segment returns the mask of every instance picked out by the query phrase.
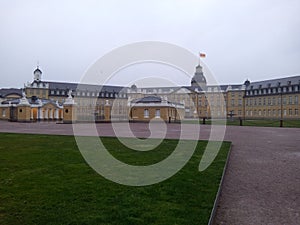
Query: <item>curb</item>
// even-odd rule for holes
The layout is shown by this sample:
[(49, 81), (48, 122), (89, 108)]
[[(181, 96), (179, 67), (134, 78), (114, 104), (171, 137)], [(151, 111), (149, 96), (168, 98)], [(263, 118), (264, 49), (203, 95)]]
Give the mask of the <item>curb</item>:
[(214, 203), (213, 207), (208, 224), (208, 225), (212, 225), (214, 220), (215, 220), (216, 215), (217, 207), (219, 203), (220, 196), (222, 187), (224, 182), (224, 177), (227, 170), (229, 158), (230, 158), (232, 148), (232, 144), (231, 144), (229, 149), (226, 161), (224, 167), (222, 175), (219, 186)]

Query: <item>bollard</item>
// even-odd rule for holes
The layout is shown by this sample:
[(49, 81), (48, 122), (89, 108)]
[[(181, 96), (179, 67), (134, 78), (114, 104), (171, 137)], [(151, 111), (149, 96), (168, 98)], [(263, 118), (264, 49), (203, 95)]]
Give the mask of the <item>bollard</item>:
[(203, 124), (206, 124), (205, 117), (203, 117)]
[(243, 126), (243, 121), (240, 117), (239, 122), (240, 120), (240, 126)]

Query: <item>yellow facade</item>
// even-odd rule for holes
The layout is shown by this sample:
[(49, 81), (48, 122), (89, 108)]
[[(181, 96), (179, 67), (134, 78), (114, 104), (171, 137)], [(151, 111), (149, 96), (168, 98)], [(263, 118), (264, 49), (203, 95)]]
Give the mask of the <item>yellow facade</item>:
[[(176, 87), (164, 87), (138, 88), (135, 84), (131, 87), (109, 86), (83, 85), (74, 83), (52, 82), (42, 81), (41, 78), (42, 71), (38, 68), (34, 71), (34, 81), (25, 85), (24, 91), (29, 101), (34, 103), (30, 107), (29, 117), (31, 121), (42, 120), (56, 120), (73, 121), (65, 110), (68, 106), (64, 105), (67, 98), (72, 95), (77, 106), (70, 110), (76, 114), (76, 120), (83, 121), (88, 121), (133, 120), (136, 118), (142, 121), (154, 118), (156, 113), (160, 110), (160, 118), (167, 121), (171, 118), (171, 120), (177, 120), (177, 116), (180, 115), (180, 119), (185, 118), (226, 118), (261, 119), (300, 119), (299, 113), (300, 83), (300, 76), (283, 78), (250, 83), (248, 80), (243, 84), (237, 85), (207, 85), (206, 80), (202, 71), (202, 67), (198, 65), (190, 86)], [(3, 104), (0, 105), (0, 119), (26, 121), (28, 120), (28, 113), (20, 113), (15, 108), (19, 106), (13, 101), (20, 98), (20, 93), (12, 89), (11, 94), (7, 88), (2, 93), (0, 88), (0, 97)], [(131, 102), (149, 96), (155, 96), (159, 97), (164, 101), (177, 103), (183, 106), (178, 110), (171, 107), (159, 106), (159, 108), (150, 105), (139, 108), (136, 106), (133, 107)], [(145, 118), (144, 113), (145, 107), (148, 107), (149, 113), (149, 118)], [(44, 102), (40, 105), (35, 102), (37, 99)]]

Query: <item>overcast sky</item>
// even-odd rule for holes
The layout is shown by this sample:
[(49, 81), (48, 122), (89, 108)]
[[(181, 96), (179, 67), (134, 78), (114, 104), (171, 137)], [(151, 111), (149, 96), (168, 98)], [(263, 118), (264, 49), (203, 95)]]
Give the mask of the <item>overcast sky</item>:
[[(300, 0), (159, 0), (143, 1), (139, 0), (113, 1), (90, 0), (78, 1), (55, 1), (9, 0), (0, 2), (0, 87), (23, 87), (24, 83), (33, 79), (33, 72), (38, 60), (43, 73), (43, 80), (78, 82), (92, 63), (111, 50), (130, 43), (148, 40), (166, 42), (180, 46), (196, 54), (203, 51), (207, 56), (203, 61), (210, 69), (218, 82), (222, 84), (235, 83), (242, 83), (247, 78), (253, 81), (268, 79), (300, 74)], [(173, 70), (147, 65), (144, 69), (140, 66), (130, 68), (122, 74), (125, 78), (128, 71), (136, 77), (150, 75), (161, 76), (163, 80)], [(186, 77), (180, 80), (184, 86), (190, 83), (190, 79)], [(116, 84), (123, 85), (128, 82), (116, 79)], [(180, 76), (174, 70), (172, 76)]]

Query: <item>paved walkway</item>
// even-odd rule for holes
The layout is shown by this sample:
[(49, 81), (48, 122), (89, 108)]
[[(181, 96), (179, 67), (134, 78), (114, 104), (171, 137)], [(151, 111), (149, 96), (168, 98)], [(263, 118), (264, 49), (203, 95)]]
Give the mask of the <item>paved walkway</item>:
[[(224, 181), (216, 216), (215, 224), (238, 225), (255, 225), (260, 224), (281, 225), (286, 224), (288, 225), (299, 224), (300, 218), (300, 129), (251, 127), (228, 126), (226, 131), (225, 138), (233, 143), (227, 171)], [(68, 124), (56, 124), (52, 122), (32, 123), (12, 123), (0, 121), (0, 132), (12, 132), (73, 135), (72, 125)], [(150, 134), (146, 124), (130, 124), (135, 135), (142, 137), (148, 137)], [(111, 126), (111, 124), (97, 124), (96, 127), (99, 135), (108, 136), (116, 135)], [(178, 138), (180, 133), (181, 128), (179, 124), (169, 124), (167, 127), (167, 138)], [(200, 130), (199, 139), (208, 139), (211, 126), (201, 125)], [(129, 136), (124, 123), (117, 124), (118, 135)], [(82, 135), (93, 135), (92, 128), (88, 125), (79, 125), (82, 126)], [(184, 124), (188, 131), (185, 135), (186, 138), (194, 136), (194, 125)], [(159, 124), (153, 124), (155, 130), (159, 131), (153, 135), (161, 136)]]

